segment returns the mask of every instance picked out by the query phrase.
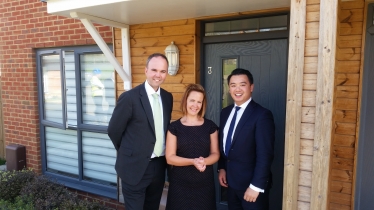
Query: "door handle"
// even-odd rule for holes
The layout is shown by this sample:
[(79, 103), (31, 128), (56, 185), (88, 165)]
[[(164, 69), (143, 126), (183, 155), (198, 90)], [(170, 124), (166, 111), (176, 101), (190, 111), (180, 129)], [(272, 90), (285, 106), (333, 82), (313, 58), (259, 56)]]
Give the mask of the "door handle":
[(208, 72), (206, 73), (211, 74), (212, 72), (212, 67), (208, 67)]

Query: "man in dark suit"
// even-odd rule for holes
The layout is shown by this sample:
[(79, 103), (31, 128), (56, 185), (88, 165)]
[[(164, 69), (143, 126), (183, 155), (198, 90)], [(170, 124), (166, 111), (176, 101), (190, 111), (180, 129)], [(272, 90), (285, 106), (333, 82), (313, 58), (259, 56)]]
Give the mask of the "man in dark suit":
[(270, 169), (274, 153), (274, 148), (275, 130), (273, 117), (271, 112), (255, 102), (252, 98), (252, 92), (254, 87), (252, 74), (248, 71), (244, 69), (235, 69), (228, 77), (229, 92), (235, 103), (225, 108), (221, 111), (220, 122), (220, 150), (221, 154), (218, 166), (219, 172), (219, 181), (221, 186), (228, 187), (228, 206), (230, 210), (246, 209), (268, 209), (268, 204), (269, 200), (268, 196), (271, 183), (271, 173)]
[(165, 146), (165, 139), (167, 128), (170, 122), (173, 102), (172, 94), (164, 90), (160, 87), (166, 77), (168, 70), (168, 63), (167, 59), (163, 54), (155, 53), (148, 57), (145, 70), (146, 80), (143, 84), (123, 93), (118, 99), (117, 104), (113, 112), (108, 128), (108, 134), (118, 152), (115, 168), (119, 177), (121, 178), (122, 190), (124, 198), (126, 210), (158, 210), (165, 180), (166, 161), (164, 156)]

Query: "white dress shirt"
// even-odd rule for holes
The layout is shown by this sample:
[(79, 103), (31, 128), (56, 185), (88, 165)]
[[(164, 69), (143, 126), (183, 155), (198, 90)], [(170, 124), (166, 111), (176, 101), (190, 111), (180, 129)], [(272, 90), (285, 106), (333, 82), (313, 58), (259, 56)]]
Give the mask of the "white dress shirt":
[[(251, 101), (251, 97), (250, 99), (238, 107), (242, 107), (237, 111), (237, 115), (231, 139), (233, 139), (233, 137), (235, 133), (236, 127), (242, 116), (246, 108), (250, 102)], [(234, 104), (234, 106), (226, 122), (223, 132), (225, 134), (227, 134), (231, 123), (231, 121), (234, 115), (235, 111), (236, 104)], [(264, 193), (264, 190), (254, 186), (251, 183), (249, 187), (255, 191)], [(225, 147), (226, 143), (227, 135), (224, 135), (223, 138), (223, 149), (225, 153)]]
[[(161, 111), (162, 114), (163, 112), (163, 107), (160, 92), (160, 88), (156, 91), (152, 88), (146, 80), (145, 83), (145, 89), (150, 103), (152, 110), (152, 114), (153, 112), (153, 102), (154, 98), (153, 98), (152, 94), (157, 93), (159, 96), (159, 100)], [(162, 152), (163, 151), (160, 156), (164, 156), (165, 154), (165, 135), (163, 131), (163, 146)], [(157, 155), (153, 152), (151, 156), (151, 158), (157, 157)], [(164, 122), (163, 114), (162, 115), (162, 122)], [(163, 130), (164, 130), (164, 123), (162, 125)]]

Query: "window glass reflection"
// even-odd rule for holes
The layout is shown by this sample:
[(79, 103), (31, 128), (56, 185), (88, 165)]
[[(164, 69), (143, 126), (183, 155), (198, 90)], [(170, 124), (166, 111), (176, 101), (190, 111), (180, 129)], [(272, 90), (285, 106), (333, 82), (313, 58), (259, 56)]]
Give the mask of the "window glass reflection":
[(259, 32), (272, 31), (287, 30), (288, 16), (286, 15), (278, 15), (280, 16), (275, 16), (256, 18), (243, 19), (239, 20), (224, 21), (208, 23), (205, 24), (205, 36), (227, 35), (231, 34), (254, 33)]
[(102, 54), (85, 54), (80, 56), (81, 66), (81, 76), (82, 98), (83, 123), (85, 124), (102, 125), (107, 126), (114, 108), (115, 104), (115, 93), (114, 70), (111, 64), (107, 61), (106, 57)]
[(235, 58), (233, 59), (223, 59), (222, 63), (223, 73), (223, 90), (222, 107), (225, 107), (229, 105), (233, 104), (233, 100), (229, 92), (229, 88), (228, 86), (227, 79), (231, 72), (236, 68), (237, 68), (237, 59)]
[(41, 57), (43, 80), (43, 92), (44, 114), (44, 119), (50, 121), (59, 123), (63, 123), (63, 118), (62, 95), (61, 90), (62, 92), (61, 82), (60, 59), (60, 55), (46, 55)]

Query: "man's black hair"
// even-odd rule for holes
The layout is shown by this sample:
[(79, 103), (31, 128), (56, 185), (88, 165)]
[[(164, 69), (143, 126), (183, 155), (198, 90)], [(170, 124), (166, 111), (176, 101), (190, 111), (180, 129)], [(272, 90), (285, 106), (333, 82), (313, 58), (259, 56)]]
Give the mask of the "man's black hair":
[(228, 77), (227, 80), (229, 86), (230, 84), (230, 80), (233, 75), (245, 75), (247, 76), (249, 81), (252, 86), (253, 82), (253, 77), (249, 70), (244, 69), (240, 68), (235, 68), (237, 69), (234, 69)]

